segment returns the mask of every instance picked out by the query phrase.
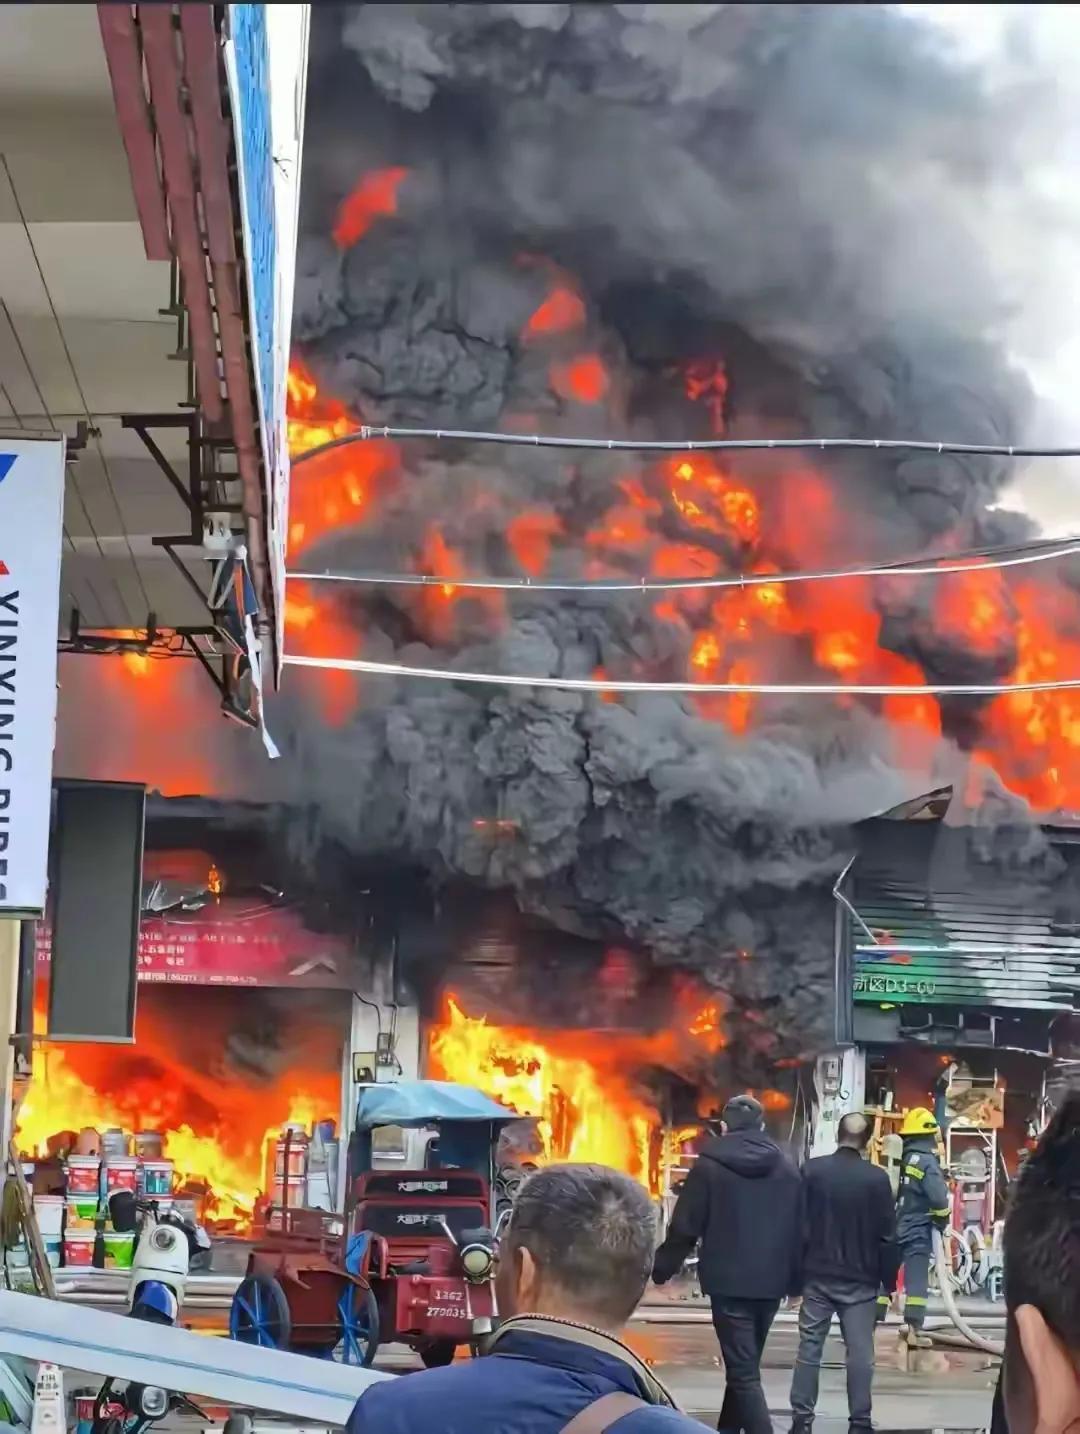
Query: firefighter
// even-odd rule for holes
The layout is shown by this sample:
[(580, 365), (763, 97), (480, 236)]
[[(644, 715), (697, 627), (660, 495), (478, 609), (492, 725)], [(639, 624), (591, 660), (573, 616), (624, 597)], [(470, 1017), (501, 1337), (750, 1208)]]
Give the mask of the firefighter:
[(907, 1113), (901, 1126), (903, 1153), (900, 1169), (896, 1234), (903, 1264), (905, 1293), (904, 1320), (910, 1336), (918, 1340), (926, 1314), (930, 1262), (933, 1256), (933, 1230), (945, 1231), (950, 1214), (949, 1191), (937, 1153), (938, 1121), (929, 1109), (918, 1106)]

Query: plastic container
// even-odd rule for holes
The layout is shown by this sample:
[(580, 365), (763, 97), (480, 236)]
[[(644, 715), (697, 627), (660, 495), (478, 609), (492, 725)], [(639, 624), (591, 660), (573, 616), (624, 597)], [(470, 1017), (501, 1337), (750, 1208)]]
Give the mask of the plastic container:
[(139, 1162), (133, 1157), (110, 1158), (105, 1168), (105, 1190), (107, 1195), (117, 1191), (125, 1191), (136, 1192), (138, 1185)]
[(63, 1240), (63, 1258), (65, 1267), (74, 1268), (88, 1268), (92, 1266), (95, 1241), (94, 1231), (69, 1230)]
[(113, 1127), (107, 1129), (104, 1133), (101, 1140), (101, 1153), (106, 1163), (116, 1160), (127, 1158), (130, 1154), (130, 1140), (126, 1133), (120, 1128)]
[(134, 1153), (137, 1158), (143, 1161), (161, 1161), (163, 1154), (163, 1136), (157, 1131), (142, 1131), (136, 1133), (134, 1137)]
[(107, 1230), (103, 1234), (104, 1250), (104, 1267), (108, 1269), (131, 1269), (133, 1261), (135, 1237), (133, 1232), (122, 1232)]
[(300, 1175), (286, 1179), (276, 1177), (272, 1183), (271, 1200), (272, 1205), (292, 1209), (304, 1207), (307, 1190), (307, 1180), (305, 1176)]
[(306, 1130), (302, 1126), (291, 1124), (285, 1128), (275, 1147), (275, 1158), (274, 1173), (277, 1180), (287, 1176), (291, 1180), (306, 1176), (309, 1140)]
[(141, 1190), (149, 1198), (171, 1196), (173, 1179), (173, 1163), (168, 1160), (143, 1160), (141, 1172)]
[(92, 1195), (69, 1196), (66, 1202), (66, 1231), (94, 1231), (99, 1202), (96, 1192)]
[(62, 1196), (38, 1195), (33, 1198), (33, 1207), (38, 1228), (43, 1238), (61, 1235), (62, 1231), (65, 1201)]
[(68, 1195), (98, 1194), (99, 1188), (101, 1160), (96, 1156), (81, 1156), (73, 1155), (68, 1158), (66, 1166), (66, 1187)]
[(62, 1240), (59, 1232), (54, 1236), (43, 1236), (42, 1241), (47, 1262), (54, 1269), (60, 1267), (62, 1252)]

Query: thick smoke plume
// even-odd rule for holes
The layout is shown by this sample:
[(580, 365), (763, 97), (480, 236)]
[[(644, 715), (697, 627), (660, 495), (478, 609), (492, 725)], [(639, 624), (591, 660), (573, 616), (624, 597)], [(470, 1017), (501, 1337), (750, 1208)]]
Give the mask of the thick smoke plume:
[[(813, 432), (1009, 443), (1023, 438), (1030, 393), (1004, 346), (1010, 306), (978, 215), (1022, 193), (1048, 96), (1016, 82), (1006, 101), (922, 24), (882, 6), (538, 5), (315, 6), (295, 346), (319, 389), (363, 421), (648, 437)], [(927, 788), (959, 767), (958, 749), (991, 746), (989, 708), (891, 709), (887, 703), (628, 699), (392, 681), (311, 678), (290, 673), (292, 693), (332, 702), (332, 724), (299, 715), (291, 743), (320, 839), (421, 859), (436, 874), (512, 889), (522, 905), (577, 933), (642, 942), (664, 961), (689, 963), (775, 1025), (775, 1056), (814, 1044), (831, 1010), (832, 884), (852, 847), (848, 824)], [(816, 566), (1012, 542), (1031, 531), (1026, 519), (993, 509), (1009, 469), (983, 459), (878, 457), (811, 466), (767, 459), (724, 467), (723, 489), (753, 492), (753, 515), (725, 496), (724, 522), (702, 525), (650, 465), (633, 457), (411, 445), (350, 455), (353, 514), (293, 528), (306, 562), (385, 572), (611, 574), (669, 570)], [(295, 598), (292, 646), (486, 671), (683, 677), (689, 661), (710, 674), (824, 682), (850, 672), (881, 680), (1002, 678), (1014, 669), (1025, 642), (1009, 590), (979, 592), (984, 621), (973, 629), (966, 591), (894, 582), (837, 593), (838, 606), (870, 614), (869, 648), (848, 658), (816, 593), (786, 626), (741, 627), (740, 669), (702, 645), (708, 613), (685, 598), (663, 610), (642, 597), (376, 591)], [(294, 513), (314, 512), (319, 460), (296, 472)]]

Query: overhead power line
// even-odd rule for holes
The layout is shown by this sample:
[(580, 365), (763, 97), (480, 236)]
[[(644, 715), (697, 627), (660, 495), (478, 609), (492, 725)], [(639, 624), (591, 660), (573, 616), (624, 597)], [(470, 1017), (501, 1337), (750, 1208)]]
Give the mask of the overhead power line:
[(985, 697), (1013, 693), (1047, 692), (1080, 689), (1080, 676), (1054, 681), (971, 684), (868, 684), (864, 683), (788, 684), (677, 681), (665, 682), (507, 674), (460, 671), (351, 658), (330, 658), (285, 654), (283, 665), (375, 675), (505, 687), (531, 687), (583, 692), (805, 696), (958, 696)]
[(753, 451), (860, 451), (865, 450), (1014, 458), (1080, 458), (1080, 447), (1051, 447), (968, 444), (954, 442), (899, 439), (821, 437), (673, 440), (602, 439), (567, 436), (447, 429), (361, 425), (356, 431), (331, 440), (294, 456), (290, 464), (294, 467), (343, 446), (376, 439), (422, 439), (561, 449), (675, 453)]
[(986, 549), (910, 562), (869, 565), (863, 567), (699, 577), (573, 580), (493, 577), (469, 578), (447, 575), (295, 571), (287, 573), (287, 579), (374, 586), (447, 587), (470, 590), (553, 592), (641, 592), (710, 589), (742, 589), (768, 585), (885, 576), (932, 576), (962, 572), (995, 570), (1046, 562), (1080, 553), (1080, 540), (1050, 545), (1033, 544), (1024, 550), (1002, 549), (1013, 556), (986, 556), (995, 550)]

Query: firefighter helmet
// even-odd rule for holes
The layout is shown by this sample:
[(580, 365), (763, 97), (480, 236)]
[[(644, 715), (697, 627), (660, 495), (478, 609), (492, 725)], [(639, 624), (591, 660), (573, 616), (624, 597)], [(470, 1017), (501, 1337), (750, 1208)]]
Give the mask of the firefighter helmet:
[(932, 1111), (924, 1107), (917, 1107), (909, 1110), (906, 1114), (900, 1129), (900, 1133), (903, 1137), (936, 1134), (939, 1130), (939, 1124)]

